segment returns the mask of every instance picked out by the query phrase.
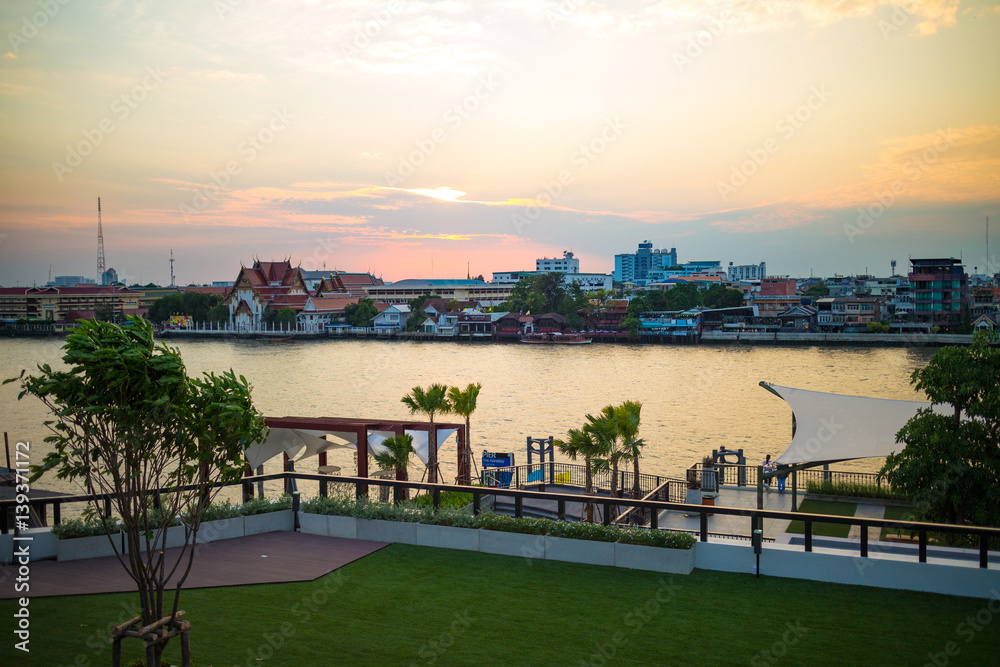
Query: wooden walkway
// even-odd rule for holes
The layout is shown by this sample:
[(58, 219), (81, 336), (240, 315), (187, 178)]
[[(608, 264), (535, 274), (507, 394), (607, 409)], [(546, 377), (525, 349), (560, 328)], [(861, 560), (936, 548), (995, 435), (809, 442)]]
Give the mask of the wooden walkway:
[[(303, 581), (310, 581), (385, 547), (389, 543), (279, 531), (197, 545), (197, 551), (191, 571), (184, 585), (185, 589)], [(30, 592), (15, 593), (16, 566), (0, 566), (0, 599), (7, 599), (26, 595), (31, 598), (135, 591), (135, 585), (115, 556), (60, 562), (49, 560), (32, 562), (30, 566)], [(179, 556), (180, 548), (167, 549), (168, 565)]]

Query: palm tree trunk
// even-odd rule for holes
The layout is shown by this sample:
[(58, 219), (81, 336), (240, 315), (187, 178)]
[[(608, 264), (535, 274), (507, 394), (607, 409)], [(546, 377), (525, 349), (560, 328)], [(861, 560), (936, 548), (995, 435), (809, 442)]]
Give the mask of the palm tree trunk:
[(471, 474), (472, 460), (472, 453), (470, 437), (471, 429), (470, 418), (467, 414), (466, 418), (465, 439), (465, 449), (464, 453), (465, 463), (465, 476), (464, 483), (467, 485), (471, 485), (472, 473)]
[(633, 489), (633, 498), (637, 499), (641, 498), (640, 472), (639, 469), (639, 458), (637, 451), (633, 459), (633, 472), (634, 476)]
[(436, 429), (434, 423), (433, 415), (431, 415), (429, 420), (428, 437), (428, 464), (429, 468), (428, 475), (428, 483), (437, 483), (437, 469), (438, 465), (437, 448), (437, 438)]
[[(590, 458), (585, 458), (585, 489), (586, 495), (593, 495), (593, 479)], [(587, 523), (594, 523), (594, 509), (593, 504), (588, 502), (586, 506)]]

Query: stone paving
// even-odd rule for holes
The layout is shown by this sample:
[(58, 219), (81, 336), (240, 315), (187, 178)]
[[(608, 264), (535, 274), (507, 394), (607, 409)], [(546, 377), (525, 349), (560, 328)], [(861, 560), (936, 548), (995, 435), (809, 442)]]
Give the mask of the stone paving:
[[(716, 500), (716, 506), (737, 507), (757, 510), (757, 487), (722, 487)], [(727, 516), (716, 514), (708, 518), (708, 529), (710, 533), (750, 536), (751, 532), (750, 518), (742, 516)], [(663, 528), (680, 529), (694, 531), (700, 530), (700, 521), (698, 516), (686, 516), (683, 512), (673, 511), (664, 511), (659, 514), (659, 525)], [(774, 511), (792, 511), (792, 495), (789, 489), (783, 495), (774, 490), (770, 493), (765, 492), (763, 498), (763, 509)], [(775, 539), (785, 531), (790, 522), (786, 520), (765, 519), (763, 523), (763, 533), (765, 538)], [(799, 494), (800, 502), (803, 494)]]

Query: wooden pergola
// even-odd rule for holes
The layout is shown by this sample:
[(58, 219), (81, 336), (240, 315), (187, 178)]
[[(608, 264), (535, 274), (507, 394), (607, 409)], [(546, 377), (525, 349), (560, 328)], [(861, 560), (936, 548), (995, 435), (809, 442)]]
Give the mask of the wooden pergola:
[[(320, 431), (331, 433), (354, 433), (357, 437), (357, 477), (368, 477), (368, 436), (371, 431), (391, 432), (395, 435), (401, 435), (406, 431), (428, 431), (428, 447), (436, 445), (437, 429), (456, 429), (457, 447), (458, 479), (460, 484), (469, 484), (469, 477), (465, 458), (462, 454), (466, 448), (465, 423), (434, 423), (434, 434), (430, 433), (430, 426), (429, 422), (402, 420), (372, 420), (356, 418), (316, 417), (287, 417), (265, 417), (265, 424), (270, 428), (278, 428)], [(319, 452), (319, 466), (327, 466), (327, 452)], [(436, 481), (437, 471), (429, 469), (428, 481)], [(284, 470), (288, 471), (290, 462), (286, 453), (284, 459)]]

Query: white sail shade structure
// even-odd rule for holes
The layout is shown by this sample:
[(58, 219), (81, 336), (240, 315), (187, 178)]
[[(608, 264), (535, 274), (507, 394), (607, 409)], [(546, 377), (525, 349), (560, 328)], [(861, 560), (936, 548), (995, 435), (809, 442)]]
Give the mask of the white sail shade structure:
[(788, 403), (793, 413), (793, 437), (790, 445), (775, 461), (782, 464), (816, 464), (870, 457), (883, 457), (901, 450), (905, 445), (896, 441), (896, 433), (922, 408), (930, 408), (941, 414), (952, 414), (950, 406), (933, 404), (929, 402), (882, 399), (826, 393), (780, 386), (762, 382), (761, 386), (778, 395)]
[[(248, 462), (252, 469), (256, 469), (272, 458), (285, 454), (297, 462), (313, 457), (330, 450), (341, 448), (357, 450), (357, 434), (353, 432), (329, 432), (325, 431), (289, 428), (271, 428), (267, 439), (262, 443), (253, 443), (245, 452)], [(428, 435), (426, 431), (404, 431), (413, 437), (413, 445), (418, 458), (426, 465), (428, 461)], [(385, 439), (394, 435), (392, 431), (369, 431), (368, 436), (369, 451), (376, 454), (386, 450), (380, 445)], [(437, 430), (438, 450), (458, 430), (453, 428), (442, 428)]]
[[(414, 450), (418, 458), (427, 466), (428, 460), (428, 432), (407, 430), (404, 432), (412, 437)], [(386, 439), (395, 435), (394, 432), (374, 431), (369, 433), (368, 441), (371, 454), (378, 454), (387, 450), (380, 444)], [(440, 452), (442, 446), (458, 429), (437, 428), (438, 451)]]

